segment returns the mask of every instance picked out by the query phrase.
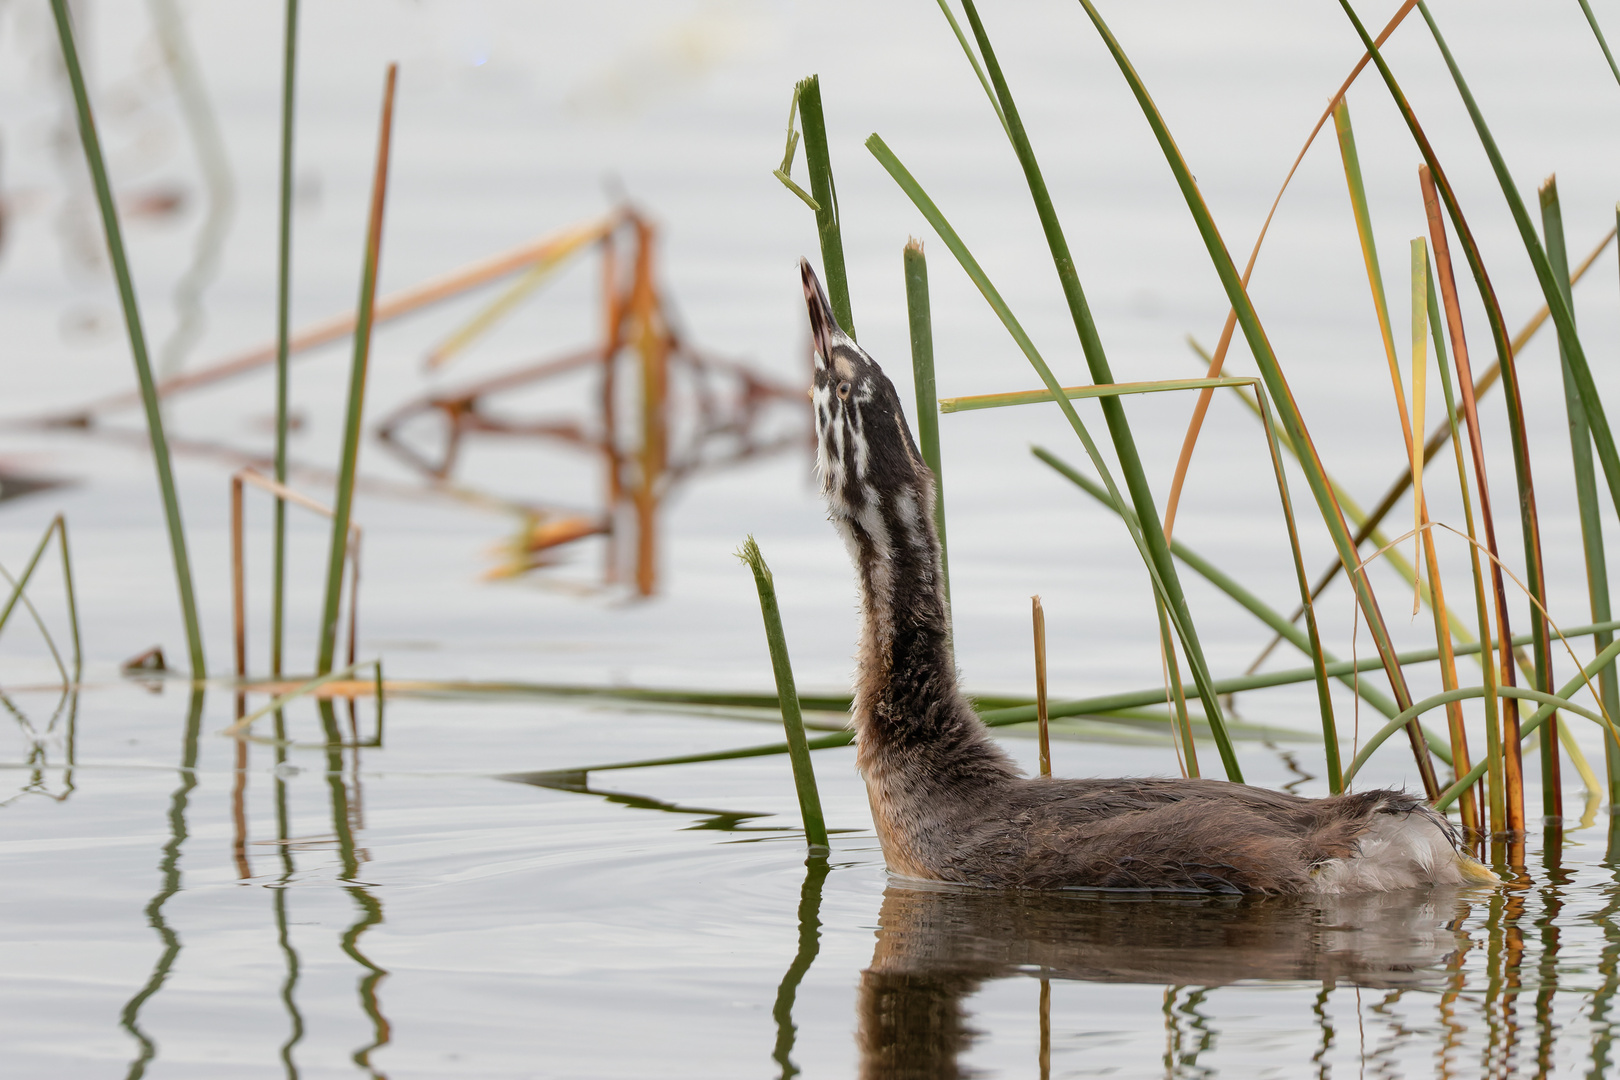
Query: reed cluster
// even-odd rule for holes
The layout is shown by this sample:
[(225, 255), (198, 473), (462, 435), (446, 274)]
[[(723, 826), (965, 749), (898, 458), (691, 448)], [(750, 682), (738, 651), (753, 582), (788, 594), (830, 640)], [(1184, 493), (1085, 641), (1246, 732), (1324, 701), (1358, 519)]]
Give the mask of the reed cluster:
[[(960, 22), (948, 0), (938, 0), (1021, 168), (1093, 384), (1064, 387), (944, 211), (883, 137), (874, 133), (865, 144), (973, 282), (1043, 384), (1040, 390), (935, 400), (925, 258), (915, 241), (904, 252), (922, 450), (939, 476), (937, 413), (1055, 402), (1087, 455), (1089, 475), (1042, 447), (1033, 453), (1113, 512), (1131, 537), (1151, 584), (1161, 631), (1166, 685), (1153, 698), (1120, 700), (1122, 709), (1162, 702), (1184, 774), (1200, 775), (1196, 729), (1213, 744), (1227, 779), (1243, 779), (1222, 697), (1249, 680), (1280, 641), (1299, 649), (1310, 665), (1297, 674), (1316, 683), (1325, 773), (1330, 791), (1343, 791), (1390, 736), (1404, 732), (1427, 796), (1437, 807), (1455, 807), (1473, 838), (1521, 843), (1529, 826), (1524, 795), (1524, 742), (1539, 739), (1543, 821), (1557, 828), (1564, 815), (1562, 762), (1567, 758), (1588, 786), (1588, 819), (1601, 790), (1620, 797), (1620, 695), (1601, 519), (1604, 497), (1620, 511), (1620, 458), (1575, 320), (1571, 289), (1616, 235), (1612, 230), (1580, 266), (1571, 270), (1555, 179), (1540, 188), (1540, 222), (1533, 220), (1433, 14), (1421, 0), (1408, 0), (1375, 37), (1344, 0), (1347, 27), (1366, 51), (1318, 120), (1277, 195), (1278, 203), (1310, 145), (1332, 120), (1408, 465), (1374, 509), (1366, 512), (1326, 468), (1247, 288), (1271, 215), (1241, 273), (1146, 85), (1091, 0), (1078, 0), (1122, 74), (1165, 158), (1231, 308), (1217, 348), (1202, 355), (1205, 377), (1117, 383), (1016, 98), (973, 0), (962, 0)], [(1237, 394), (1260, 419), (1300, 598), (1292, 616), (1280, 613), (1172, 535), (1175, 517), (1207, 409), (1216, 391)], [(1467, 112), (1536, 275), (1546, 306), (1517, 336), (1510, 335), (1486, 265), (1457, 194), (1380, 47), (1416, 11), (1409, 33), (1427, 30)], [(1392, 99), (1412, 138), (1428, 232), (1410, 243), (1411, 345), (1398, 347), (1346, 96), (1362, 71)], [(1574, 469), (1589, 612), (1551, 613), (1517, 352), (1549, 320), (1556, 331), (1571, 444), (1537, 449), (1536, 462)], [(847, 326), (851, 310), (818, 79), (796, 86), (787, 152), (777, 176), (815, 209), (830, 299)], [(1214, 679), (1180, 582), (1183, 568), (1206, 579), (1261, 620), (1277, 635), (1242, 679)], [(1123, 399), (1132, 394), (1190, 391), (1199, 395), (1163, 508), (1153, 496)], [(1385, 692), (1325, 649), (1317, 624), (1318, 597), (1341, 573), (1347, 578), (1389, 689)], [(1523, 561), (1501, 549), (1479, 401), (1500, 382)], [(1430, 609), (1435, 649), (1398, 654), (1367, 566), (1380, 558), (1410, 587), (1414, 613)], [(1346, 763), (1329, 681), (1338, 678), (1387, 721)], [(1307, 572), (1288, 472), (1303, 476), (1317, 518), (1336, 549), (1332, 564), (1314, 577)], [(1459, 254), (1486, 316), (1493, 356), (1477, 374), (1471, 364), (1453, 251)], [(1563, 721), (1592, 721), (1602, 729), (1607, 783), (1598, 780)], [(1461, 541), (1470, 574), (1446, 595), (1438, 546)], [(1418, 700), (1411, 688), (1407, 666), (1439, 660), (1442, 692)], [(1226, 375), (1226, 355), (1239, 330), (1253, 358), (1259, 377)], [(1463, 519), (1444, 523), (1430, 513), (1431, 494), (1455, 482)], [(1074, 406), (1078, 398), (1098, 401), (1113, 464)], [(812, 188), (808, 196), (790, 177), (801, 124)], [(1431, 385), (1438, 379), (1445, 418), (1425, 439)], [(1410, 504), (1411, 527), (1392, 539), (1383, 531), (1396, 505)], [(1425, 469), (1449, 443), (1454, 467), (1425, 482)], [(1027, 706), (985, 711), (987, 721), (1022, 722)], [(1575, 678), (1555, 686), (1554, 653), (1574, 662)], [(1597, 21), (1582, 3), (1597, 43), (1620, 81)], [(1462, 702), (1481, 701), (1484, 723), (1469, 723)], [(1528, 607), (1528, 633), (1517, 635), (1513, 610)], [(1093, 700), (1076, 709), (1095, 717), (1109, 710)], [(1422, 722), (1437, 710), (1445, 719), (1440, 732)], [(1585, 634), (1594, 642), (1584, 659), (1574, 641)], [(1071, 703), (1055, 702), (1050, 716), (1070, 715)], [(1478, 658), (1473, 675), (1457, 663), (1466, 655)]]

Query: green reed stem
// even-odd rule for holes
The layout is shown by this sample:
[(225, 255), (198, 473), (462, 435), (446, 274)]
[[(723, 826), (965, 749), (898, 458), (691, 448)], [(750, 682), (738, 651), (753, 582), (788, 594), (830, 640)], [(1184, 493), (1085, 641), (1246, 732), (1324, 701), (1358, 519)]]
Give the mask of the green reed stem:
[(811, 854), (824, 856), (830, 852), (830, 845), (803, 724), (802, 716), (771, 573), (753, 537), (749, 536), (737, 556), (752, 569), (757, 588), (773, 669), (801, 813)]
[(1269, 404), (1261, 387), (1254, 388), (1262, 406), (1261, 414), (1283, 514), (1285, 519), (1301, 602), (1305, 610), (1308, 644), (1307, 652), (1317, 672), (1316, 684), (1330, 794), (1338, 795), (1343, 789), (1339, 744), (1326, 667), (1327, 655), (1322, 645), (1302, 553), (1280, 448), (1280, 440)]
[[(1521, 732), (1521, 739), (1527, 738), (1550, 716), (1561, 710), (1579, 715), (1607, 729), (1609, 725), (1602, 715), (1573, 703), (1565, 696), (1579, 690), (1585, 681), (1578, 675), (1568, 686), (1564, 694), (1557, 695), (1518, 686), (1496, 688), (1496, 693), (1503, 697), (1538, 702), (1544, 707), (1532, 717), (1534, 726), (1527, 720)], [(1486, 691), (1482, 685), (1445, 691), (1422, 700), (1392, 719), (1375, 733), (1360, 750), (1347, 773), (1347, 781), (1355, 775), (1374, 751), (1392, 734), (1403, 727), (1409, 720), (1433, 709), (1455, 702), (1483, 697)], [(1612, 664), (1615, 653), (1600, 654), (1601, 663)], [(1465, 776), (1477, 779), (1475, 772), (1471, 770)], [(1477, 767), (1483, 774), (1484, 763)]]
[(74, 98), (81, 141), (96, 193), (110, 258), (116, 278), (148, 428), (148, 432), (161, 493), (187, 639), (189, 659), (194, 679), (206, 678), (206, 667), (192, 576), (179, 501), (154, 378), (114, 198), (80, 62), (67, 0), (50, 0)]
[[(1357, 538), (1372, 544), (1384, 561), (1409, 585), (1415, 587), (1425, 604), (1433, 604), (1433, 598), (1427, 583), (1419, 579), (1413, 566), (1395, 547), (1390, 545), (1387, 534), (1376, 528), (1364, 528), (1370, 518), (1344, 486), (1330, 472), (1323, 472), (1328, 484), (1344, 514), (1357, 529)], [(1229, 383), (1235, 395), (1258, 420), (1262, 417), (1260, 405), (1247, 389), (1253, 379), (1233, 378)], [(1474, 640), (1465, 623), (1448, 607), (1446, 611), (1447, 622), (1454, 637), (1463, 641)], [(1335, 558), (1330, 572), (1320, 576), (1311, 589), (1312, 600), (1319, 596), (1342, 566)], [(1277, 431), (1277, 437), (1282, 448), (1297, 462), (1300, 455), (1285, 432)], [(1213, 361), (1200, 344), (1189, 336), (1188, 342), (1196, 356), (1202, 358), (1206, 368)], [(1276, 636), (1251, 665), (1251, 669), (1256, 669), (1282, 639)], [(1292, 615), (1290, 621), (1297, 622), (1304, 614), (1303, 604)]]
[[(910, 173), (875, 133), (865, 144), (937, 232), (1047, 386), (1047, 394), (1056, 401), (1104, 483), (1112, 505), (1120, 515), (1148, 573), (1156, 595), (1163, 598), (1166, 590), (1137, 518), (1128, 512), (1105, 459), (1050, 369), (998, 291), (948, 221)], [(1226, 741), (1221, 715), (1217, 710), (1212, 728), (1218, 748)], [(1166, 612), (1183, 642), (1188, 629), (1175, 609)], [(1221, 754), (1230, 779), (1235, 779), (1236, 758)], [(1199, 692), (1208, 707), (1207, 685), (1200, 685)]]
[[(1580, 517), (1590, 607), (1594, 622), (1608, 621), (1611, 613), (1611, 598), (1602, 533), (1601, 513), (1589, 427), (1580, 394), (1561, 338), (1560, 356), (1578, 508)], [(1567, 252), (1555, 177), (1549, 179), (1539, 192), (1547, 257), (1554, 273), (1559, 279), (1563, 298), (1573, 317), (1572, 291), (1566, 282), (1568, 275)], [(1605, 669), (1599, 677), (1600, 695), (1609, 716), (1620, 717), (1620, 691), (1612, 669)], [(1605, 742), (1610, 804), (1620, 803), (1620, 744)], [(1613, 641), (1612, 635), (1606, 632), (1596, 635), (1594, 644), (1599, 653)], [(1543, 731), (1542, 755), (1549, 755), (1548, 738), (1550, 731)]]
[[(1173, 539), (1170, 550), (1178, 559), (1313, 660), (1313, 665), (1320, 656), (1320, 664), (1309, 669), (1311, 678), (1337, 677), (1384, 717), (1393, 717), (1401, 711), (1394, 702), (1371, 685), (1355, 678), (1355, 673), (1368, 667), (1348, 667), (1335, 671), (1340, 662), (1320, 649), (1320, 645), (1261, 599), (1181, 541)], [(1054, 455), (1040, 447), (1032, 447), (1032, 454), (1106, 506), (1112, 508), (1105, 490)], [(1440, 740), (1424, 730), (1423, 734), (1433, 750)], [(1369, 660), (1372, 669), (1379, 666), (1379, 660)]]
[(391, 63), (386, 79), (354, 339), (343, 446), (334, 503), (331, 539), (316, 675), (330, 674), (335, 660), (341, 592), (348, 550), (352, 505), (365, 393), (388, 174), (397, 65)]
[[(274, 478), (281, 486), (287, 483), (287, 450), (289, 431), (290, 364), (289, 357), (291, 256), (297, 33), (299, 0), (286, 0), (282, 97), (279, 196), (276, 331), (276, 431), (274, 457)], [(287, 509), (285, 500), (277, 493), (274, 503), (270, 654), (270, 672), (273, 677), (283, 674)]]
[[(42, 636), (66, 686), (76, 683), (82, 670), (82, 656), (75, 598), (67, 553), (65, 525), (61, 515), (57, 515), (46, 529), (22, 573), (15, 580), (0, 566), (0, 572), (12, 585), (12, 590), (0, 610), (0, 632), (4, 629), (19, 602), (25, 607)], [(74, 673), (70, 677), (53, 637), (36, 608), (26, 596), (25, 590), (36, 570), (53, 534), (60, 535), (68, 609), (74, 649)]]
[[(1209, 689), (1211, 677), (1180, 583), (1148, 481), (1122, 403), (1114, 396), (1099, 400), (1121, 471), (1139, 519), (1147, 557), (1157, 573), (1159, 590), (1178, 633), (1190, 672), (1212, 726), (1228, 779), (1241, 783), (1241, 770), (1222, 726), (1223, 716), (1216, 697)], [(964, 10), (996, 94), (1046, 238), (1093, 382), (1101, 384), (1115, 381), (1085, 297), (1066, 238), (1012, 95), (972, 0), (963, 0)], [(1054, 395), (1060, 392), (1049, 370), (1040, 372)], [(1059, 406), (1073, 414), (1073, 406), (1063, 399)]]
[[(1360, 561), (1347, 526), (1334, 499), (1323, 468), (1287, 382), (1240, 277), (1190, 171), (1142, 81), (1090, 0), (1080, 0), (1135, 96), (1171, 168), (1263, 378), (1283, 428), (1302, 453), (1301, 466), (1328, 532), (1345, 568), (1355, 567)], [(1364, 574), (1348, 574), (1399, 706), (1410, 705), (1411, 696), (1375, 596)], [(1425, 752), (1421, 731), (1415, 727), (1410, 733), (1415, 757), (1427, 795), (1432, 798), (1439, 791), (1432, 764)]]
[(1587, 0), (1578, 0), (1589, 24), (1609, 66), (1616, 79), (1620, 83), (1620, 66), (1617, 66), (1615, 59), (1608, 46), (1606, 40)]
[(818, 75), (812, 75), (796, 84), (796, 94), (812, 195), (818, 207), (815, 212), (825, 280), (834, 315), (840, 326), (852, 340), (856, 340), (841, 234), (838, 204), (831, 166)]
[[(1620, 731), (1615, 728), (1613, 721), (1572, 704), (1567, 699), (1605, 670), (1611, 669), (1620, 652), (1620, 642), (1613, 642), (1561, 688), (1557, 695), (1546, 695), (1513, 687), (1503, 687), (1496, 690), (1499, 694), (1544, 702), (1543, 707), (1524, 722), (1520, 734), (1522, 740), (1535, 732), (1547, 717), (1562, 709), (1593, 720), (1605, 729), (1605, 745), (1620, 741)], [(1435, 804), (1436, 809), (1443, 810), (1480, 778), (1489, 762), (1481, 762), (1455, 782)], [(1483, 688), (1470, 688), (1483, 695)], [(1564, 637), (1574, 636), (1566, 631)]]
[[(1252, 378), (1224, 376), (1215, 378), (1177, 379), (1066, 387), (1061, 389), (1062, 396), (1069, 400), (1082, 400), (1193, 389), (1225, 387), (1248, 387), (1256, 381)], [(1058, 399), (1050, 389), (943, 398), (939, 400), (939, 411), (946, 414), (1048, 402)]]
[(1004, 131), (1011, 142), (1012, 135), (1000, 103), (977, 57), (963, 33), (959, 24), (949, 6), (949, 0), (937, 0), (940, 9), (975, 73)]
[(73, 681), (76, 685), (81, 679), (83, 658), (79, 617), (65, 517), (59, 513), (53, 522), (58, 534), (66, 601), (73, 651)]
[(935, 374), (930, 302), (926, 260), (921, 242), (913, 239), (905, 247), (903, 256), (916, 401), (917, 433), (920, 453), (932, 472), (935, 484), (934, 519), (940, 545), (942, 583), (947, 606), (950, 602), (950, 592), (944, 497), (939, 432), (939, 412)]
[[(1159, 627), (1161, 653), (1167, 678), (1167, 694), (1173, 707), (1172, 723), (1181, 744), (1185, 774), (1189, 778), (1201, 777), (1190, 716), (1187, 708), (1185, 688), (1175, 650), (1166, 608), (1162, 598), (1155, 594), (1154, 598)], [(1047, 720), (1051, 717), (1041, 710)]]

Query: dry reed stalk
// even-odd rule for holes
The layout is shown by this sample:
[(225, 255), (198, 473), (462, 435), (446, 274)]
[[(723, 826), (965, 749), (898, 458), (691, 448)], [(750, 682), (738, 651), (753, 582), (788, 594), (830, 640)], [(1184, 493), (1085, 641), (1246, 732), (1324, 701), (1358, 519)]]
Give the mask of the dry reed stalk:
[[(557, 247), (571, 244), (579, 234), (604, 235), (617, 225), (619, 213), (533, 241), (379, 299), (370, 315), (373, 325), (385, 323), (510, 275), (548, 257)], [(164, 380), (155, 387), (159, 397), (166, 398), (242, 375), (275, 362), (278, 346), (273, 342), (189, 373)], [(343, 339), (355, 331), (359, 312), (349, 312), (311, 325), (295, 333), (287, 341), (288, 353), (295, 354)], [(42, 418), (43, 423), (56, 426), (86, 426), (96, 414), (141, 403), (139, 393), (131, 391), (105, 396), (74, 410)]]
[(639, 356), (642, 381), (641, 410), (642, 443), (638, 457), (639, 475), (632, 497), (638, 523), (636, 573), (636, 589), (640, 596), (651, 596), (656, 590), (656, 566), (657, 554), (656, 519), (668, 454), (668, 371), (669, 339), (651, 271), (654, 230), (650, 224), (637, 218), (635, 225), (638, 243), (634, 282), (629, 307), (634, 326), (633, 343)]
[[(1268, 211), (1241, 276), (1241, 286), (1246, 289), (1273, 219), (1281, 201), (1304, 157), (1350, 87), (1372, 58), (1367, 51), (1358, 61), (1324, 110), (1299, 151)], [(1171, 532), (1190, 463), (1213, 393), (1212, 388), (1199, 394), (1178, 459), (1164, 516), (1167, 536)], [(1237, 310), (1234, 306), (1229, 312), (1207, 373), (1208, 378), (1219, 378), (1238, 322)], [(1376, 38), (1377, 44), (1382, 45), (1417, 4), (1417, 0), (1405, 0)]]
[[(1413, 473), (1410, 465), (1398, 476), (1371, 510), (1364, 513), (1351, 542), (1358, 548), (1370, 538), (1377, 542), (1378, 530), (1384, 519), (1413, 484)], [(1510, 341), (1516, 356), (1549, 319), (1549, 307), (1544, 304)], [(1451, 437), (1450, 417), (1437, 424), (1425, 441), (1422, 462), (1426, 466)], [(1617, 228), (1611, 228), (1570, 276), (1571, 285), (1578, 284), (1617, 235)], [(1501, 377), (1500, 366), (1491, 362), (1472, 380), (1473, 390), (1476, 400), (1492, 389)], [(1334, 558), (1320, 573), (1311, 589), (1312, 598), (1318, 598), (1344, 567), (1342, 561)], [(1284, 639), (1280, 634), (1273, 637), (1246, 670), (1249, 675), (1257, 670)], [(1305, 613), (1303, 606), (1294, 610), (1288, 621), (1295, 622)], [(1193, 348), (1204, 356), (1195, 342)], [(1206, 363), (1213, 363), (1206, 355)], [(1453, 619), (1453, 632), (1457, 629)]]
[(621, 571), (617, 517), (623, 497), (621, 462), (617, 440), (616, 391), (616, 357), (623, 344), (623, 327), (627, 302), (620, 289), (616, 234), (611, 232), (601, 238), (602, 260), (602, 288), (604, 319), (601, 359), (600, 410), (602, 426), (602, 450), (606, 479), (605, 511), (607, 523), (604, 548), (604, 585), (615, 585), (619, 580)]
[[(1515, 684), (1511, 649), (1506, 644), (1511, 638), (1505, 586), (1501, 569), (1479, 420), (1473, 390), (1470, 362), (1438, 192), (1430, 168), (1425, 164), (1418, 169), (1436, 270), (1443, 303), (1475, 475), (1475, 485), (1488, 550), (1497, 622), (1497, 640), (1503, 643), (1499, 660), (1499, 685), (1506, 688)], [(1503, 826), (1505, 833), (1522, 835), (1525, 828), (1522, 753), (1519, 736), (1519, 716), (1516, 701), (1505, 696), (1499, 699), (1502, 719), (1501, 748), (1504, 773), (1505, 818)], [(1481, 642), (1482, 648), (1489, 649), (1489, 642)]]
[(1043, 607), (1039, 595), (1031, 596), (1033, 630), (1036, 696), (1036, 712), (1039, 748), (1039, 775), (1051, 776), (1051, 763), (1047, 698), (1047, 666), (1045, 622)]
[[(1414, 527), (1429, 574), (1431, 609), (1440, 660), (1442, 687), (1446, 692), (1459, 688), (1449, 615), (1422, 481), (1423, 467), (1418, 446), (1409, 439), (1408, 446), (1413, 477)], [(1429, 294), (1430, 275), (1427, 246), (1422, 236), (1411, 240), (1411, 317), (1413, 385), (1413, 413), (1409, 432), (1420, 432), (1423, 426), (1431, 298)], [(1454, 777), (1463, 776), (1471, 767), (1461, 701), (1449, 702), (1446, 708)], [(1481, 832), (1476, 798), (1463, 799), (1460, 812), (1464, 829), (1472, 836)], [(1437, 325), (1434, 332), (1437, 365), (1443, 367), (1445, 360)], [(1422, 590), (1415, 588), (1413, 615), (1417, 614)], [(1449, 406), (1451, 394), (1445, 394)]]

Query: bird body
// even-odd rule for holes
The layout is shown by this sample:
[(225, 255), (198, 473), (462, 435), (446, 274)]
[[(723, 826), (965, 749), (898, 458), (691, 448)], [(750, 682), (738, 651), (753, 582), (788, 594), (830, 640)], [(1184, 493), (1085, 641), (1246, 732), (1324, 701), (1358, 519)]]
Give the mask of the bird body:
[(852, 716), (862, 773), (888, 869), (900, 877), (992, 887), (1141, 889), (1281, 893), (1380, 891), (1426, 884), (1491, 884), (1499, 879), (1463, 852), (1454, 827), (1415, 796), (1383, 789), (1316, 800), (1222, 781), (1165, 778), (1073, 779), (1024, 777), (994, 741), (958, 686), (933, 513), (935, 481), (910, 437), (897, 394), (879, 366), (840, 329), (813, 270), (801, 259), (803, 285), (816, 347), (813, 398), (817, 432), (817, 469), (831, 520), (843, 538), (858, 573), (863, 616)]

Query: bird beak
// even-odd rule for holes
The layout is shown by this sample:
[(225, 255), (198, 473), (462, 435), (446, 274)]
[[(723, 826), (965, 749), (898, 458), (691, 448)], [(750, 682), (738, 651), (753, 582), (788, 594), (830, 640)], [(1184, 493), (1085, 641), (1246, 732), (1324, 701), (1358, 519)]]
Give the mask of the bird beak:
[(806, 259), (801, 258), (800, 265), (805, 299), (816, 352), (823, 363), (830, 361), (830, 349), (834, 336), (843, 333), (832, 313), (828, 299), (815, 273)]

